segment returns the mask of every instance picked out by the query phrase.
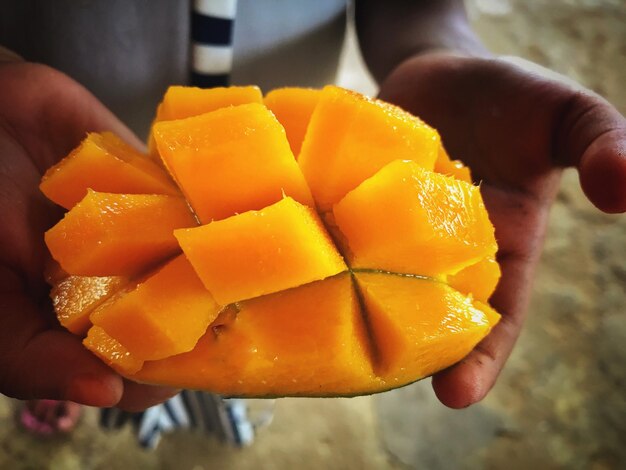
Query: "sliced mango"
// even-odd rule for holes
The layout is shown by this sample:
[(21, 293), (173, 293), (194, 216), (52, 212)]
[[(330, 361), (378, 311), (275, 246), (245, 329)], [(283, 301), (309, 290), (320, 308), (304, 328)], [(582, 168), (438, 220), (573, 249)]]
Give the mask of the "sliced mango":
[(457, 273), (448, 277), (446, 282), (455, 289), (467, 295), (472, 295), (475, 299), (486, 302), (494, 292), (501, 275), (501, 271), (499, 265), (493, 256), (487, 256), (479, 261), (463, 269)]
[(196, 87), (170, 86), (164, 96), (156, 120), (161, 121), (182, 119), (202, 114), (226, 107), (234, 106), (251, 103), (263, 103), (263, 97), (260, 89), (256, 86), (244, 86), (220, 87), (205, 89)]
[(184, 255), (179, 255), (155, 273), (140, 283), (131, 291), (122, 293), (112, 298), (95, 309), (90, 317), (93, 324), (101, 327), (112, 337), (116, 339), (133, 357), (145, 360), (159, 359), (191, 350), (210, 324), (218, 315), (220, 308), (202, 284)]
[(392, 105), (360, 95), (338, 87), (328, 86), (323, 89), (311, 119), (299, 158), (300, 165), (319, 208), (324, 211), (328, 210), (345, 195), (388, 163), (397, 159), (413, 160), (423, 167), (432, 170), (440, 148), (440, 138), (436, 131), (417, 118)]
[(89, 188), (99, 192), (137, 194), (156, 194), (179, 195), (179, 190), (166, 172), (147, 157), (127, 144), (109, 131), (101, 134), (91, 133), (72, 153), (46, 172), (40, 185), (41, 191), (51, 200), (69, 210), (86, 195)]
[[(159, 104), (153, 126), (155, 122), (188, 118), (226, 107), (250, 103), (263, 103), (263, 98), (260, 89), (255, 86), (247, 86), (219, 87), (207, 89), (194, 87), (170, 86), (166, 92), (161, 103)], [(153, 134), (153, 129), (151, 129), (148, 141), (149, 154), (160, 161)]]
[(333, 389), (333, 394), (352, 395), (366, 388), (381, 387), (380, 382), (373, 374), (369, 357), (368, 342), (359, 307), (349, 275), (342, 275), (236, 304), (233, 311), (218, 320), (192, 352), (159, 361), (147, 362), (135, 378), (153, 383), (181, 384), (185, 387), (209, 389), (219, 393), (254, 396), (290, 394), (294, 395), (321, 396)]
[(53, 285), (50, 295), (59, 323), (73, 333), (79, 335), (85, 334), (91, 325), (89, 318), (91, 311), (126, 285), (127, 279), (120, 276), (97, 277), (77, 276), (69, 276)]
[(89, 330), (87, 336), (83, 341), (84, 346), (91, 351), (108, 365), (119, 373), (125, 376), (129, 376), (140, 370), (143, 365), (143, 361), (136, 358), (123, 346), (116, 340), (109, 335), (105, 330), (98, 326), (92, 326)]
[(91, 276), (134, 276), (180, 250), (173, 234), (173, 229), (195, 226), (197, 223), (184, 200), (178, 197), (159, 195), (122, 195), (89, 191), (86, 197), (69, 211), (64, 218), (45, 234), (45, 240), (52, 256), (67, 273), (76, 275)]
[(300, 152), (302, 145), (309, 123), (312, 114), (319, 100), (321, 90), (305, 88), (282, 88), (271, 91), (264, 97), (264, 103), (275, 115), (285, 129), (293, 154), (297, 158)]
[(350, 193), (333, 208), (334, 220), (348, 245), (346, 249), (351, 267), (385, 270), (391, 272), (416, 274), (435, 277), (454, 273), (488, 255), (493, 255), (497, 248), (493, 227), (490, 222), (478, 187), (453, 178), (425, 170), (414, 162), (398, 160), (389, 164)]
[[(82, 145), (43, 180), (42, 190), (73, 209), (45, 237), (55, 261), (45, 269), (60, 322), (84, 338), (85, 346), (125, 377), (142, 382), (201, 389), (232, 396), (348, 396), (379, 392), (405, 385), (450, 366), (469, 353), (500, 319), (486, 302), (499, 280), (494, 231), (484, 207), (479, 188), (471, 184), (469, 169), (448, 156), (435, 130), (396, 107), (332, 86), (321, 91), (290, 88), (270, 92), (263, 100), (257, 87), (211, 89), (171, 87), (159, 107), (151, 139), (152, 153), (159, 158), (159, 167), (108, 134), (90, 134)], [(106, 192), (93, 192), (89, 187), (108, 188)]]
[(454, 177), (460, 180), (468, 183), (472, 183), (472, 179), (470, 169), (458, 160), (451, 160), (451, 159), (442, 144), (439, 149), (438, 156), (434, 166), (434, 171), (445, 175)]
[(402, 384), (431, 374), (457, 362), (469, 353), (497, 322), (499, 315), (482, 303), (473, 304), (471, 300), (445, 284), (431, 279), (376, 273), (359, 272), (355, 275), (376, 347), (377, 354), (375, 372), (388, 383)]
[(154, 135), (159, 152), (201, 221), (207, 223), (213, 220), (220, 220), (245, 211), (260, 209), (280, 200), (285, 194), (306, 205), (313, 206), (311, 195), (303, 176), (291, 151), (283, 128), (269, 110), (260, 104), (248, 104), (222, 109), (198, 116), (176, 121), (158, 122), (154, 127)]
[(348, 269), (314, 210), (290, 198), (284, 199), (260, 211), (251, 211), (199, 227), (175, 232), (180, 245), (204, 284), (219, 304), (223, 305), (279, 291), (329, 277)]

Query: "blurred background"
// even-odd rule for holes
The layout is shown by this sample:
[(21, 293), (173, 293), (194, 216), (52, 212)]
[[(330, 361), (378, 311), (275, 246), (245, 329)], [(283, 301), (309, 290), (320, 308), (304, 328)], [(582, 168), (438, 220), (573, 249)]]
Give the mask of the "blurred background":
[[(28, 435), (14, 425), (14, 402), (0, 396), (0, 469), (220, 469), (224, 468), (303, 469), (457, 469), (624, 469), (626, 460), (626, 217), (601, 215), (586, 200), (580, 190), (576, 173), (568, 170), (552, 213), (542, 262), (538, 272), (528, 323), (497, 385), (484, 402), (463, 411), (449, 411), (435, 400), (429, 380), (381, 395), (351, 399), (283, 399), (276, 402), (274, 423), (259, 433), (253, 446), (240, 450), (228, 448), (207, 437), (181, 432), (166, 436), (154, 453), (139, 449), (129, 429), (107, 434), (97, 429), (95, 410), (88, 410), (72, 436), (41, 441)], [(491, 50), (498, 54), (519, 55), (564, 74), (605, 96), (624, 114), (626, 105), (626, 0), (466, 0), (474, 27)], [(377, 92), (361, 63), (353, 33), (348, 32), (338, 84), (373, 95)]]

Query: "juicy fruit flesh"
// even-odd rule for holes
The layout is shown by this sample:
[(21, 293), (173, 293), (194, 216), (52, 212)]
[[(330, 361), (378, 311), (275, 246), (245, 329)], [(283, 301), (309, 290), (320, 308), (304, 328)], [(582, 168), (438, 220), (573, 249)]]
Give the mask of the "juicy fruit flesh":
[(160, 122), (154, 126), (154, 135), (158, 149), (164, 161), (178, 182), (200, 220), (204, 223), (222, 219), (251, 210), (258, 210), (278, 201), (285, 195), (290, 196), (302, 203), (311, 206), (313, 202), (304, 178), (287, 143), (284, 130), (272, 114), (262, 105), (255, 103), (221, 109), (213, 112), (181, 120)]
[(45, 240), (52, 256), (67, 273), (88, 276), (132, 276), (144, 271), (156, 262), (165, 259), (179, 250), (173, 234), (174, 229), (197, 225), (183, 198), (159, 195), (135, 195), (100, 193), (89, 191), (86, 197), (69, 211), (62, 220), (45, 234)]
[(179, 255), (157, 272), (131, 290), (108, 300), (91, 313), (90, 318), (93, 324), (101, 327), (121, 344), (133, 357), (143, 360), (152, 360), (159, 359), (191, 350), (210, 324), (218, 315), (220, 308), (203, 286), (192, 267), (183, 255)]
[[(488, 315), (479, 307), (474, 306), (468, 298), (441, 282), (408, 276), (361, 272), (355, 274), (377, 349), (376, 373), (387, 381), (405, 383), (415, 376), (427, 376), (463, 358), (472, 349), (491, 327)], [(408, 364), (419, 364), (418, 368), (406, 366)]]
[[(368, 345), (357, 300), (353, 291), (349, 274), (343, 274), (335, 277), (235, 304), (236, 311), (220, 320), (206, 334), (194, 351), (157, 362), (148, 363), (133, 377), (139, 380), (172, 384), (177, 383), (185, 387), (209, 389), (219, 393), (253, 396), (290, 394), (312, 396), (325, 394), (330, 389), (342, 395), (354, 394), (379, 382), (371, 368), (367, 350)], [(286, 325), (278, 330), (277, 325)]]
[(438, 134), (419, 119), (391, 105), (328, 85), (321, 93), (318, 104), (312, 116), (299, 158), (300, 165), (319, 208), (325, 212), (346, 194), (389, 162), (400, 159), (412, 160), (432, 171), (440, 143)]
[(397, 160), (389, 164), (344, 197), (333, 209), (335, 223), (348, 242), (347, 252), (350, 264), (355, 268), (380, 269), (393, 272), (416, 274), (435, 277), (454, 273), (486, 256), (494, 254), (497, 248), (493, 230), (477, 187), (449, 177), (425, 170), (412, 161)]
[(260, 211), (251, 211), (200, 227), (175, 232), (181, 247), (205, 285), (217, 302), (223, 305), (287, 289), (325, 278), (346, 270), (346, 265), (327, 234), (315, 212), (290, 198), (286, 198)]
[(284, 127), (293, 153), (296, 158), (299, 156), (311, 116), (319, 101), (321, 91), (316, 89), (286, 88), (270, 91), (266, 96), (264, 100), (265, 105), (272, 111)]
[(40, 189), (48, 198), (65, 208), (70, 209), (84, 197), (89, 189), (101, 192), (135, 194), (155, 194), (180, 195), (179, 191), (169, 176), (157, 165), (147, 157), (123, 142), (113, 134), (106, 132), (102, 134), (90, 134), (70, 156), (48, 170), (41, 181)]
[[(349, 396), (391, 389), (427, 376), (463, 358), (498, 321), (499, 316), (485, 303), (500, 276), (494, 257), (496, 243), (478, 189), (470, 184), (469, 169), (448, 157), (435, 130), (397, 108), (335, 87), (318, 90), (278, 89), (264, 99), (276, 117), (262, 105), (259, 91), (254, 87), (208, 90), (172, 87), (160, 106), (151, 137), (151, 156), (161, 159), (163, 168), (142, 157), (161, 176), (168, 170), (203, 226), (199, 226), (188, 206), (165, 215), (146, 209), (133, 213), (143, 200), (162, 203), (182, 199), (169, 195), (116, 195), (91, 192), (72, 208), (68, 216), (48, 233), (47, 240), (64, 273), (53, 296), (57, 304), (76, 317), (74, 329), (80, 335), (92, 323), (83, 344), (118, 372), (137, 381), (210, 390), (227, 395), (252, 396)], [(152, 256), (152, 262), (138, 261), (165, 232), (170, 250)], [(109, 205), (98, 200), (131, 198), (132, 203), (108, 217)], [(133, 181), (135, 168), (127, 165), (120, 168), (120, 180)], [(69, 178), (71, 166), (63, 160), (56, 173)], [(90, 289), (83, 305), (72, 296)], [(115, 222), (107, 231), (101, 230), (102, 220)], [(302, 149), (300, 162), (293, 158), (300, 144)], [(125, 152), (111, 144), (107, 153)], [(100, 189), (98, 175), (88, 175)], [(63, 241), (74, 235), (75, 244)]]

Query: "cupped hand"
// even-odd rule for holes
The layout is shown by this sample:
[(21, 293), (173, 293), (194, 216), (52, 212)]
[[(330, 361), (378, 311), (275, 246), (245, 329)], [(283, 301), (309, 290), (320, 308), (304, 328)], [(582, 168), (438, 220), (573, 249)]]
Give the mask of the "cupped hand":
[(43, 275), (46, 252), (42, 234), (62, 216), (61, 211), (43, 197), (38, 188), (43, 172), (63, 157), (82, 140), (87, 132), (111, 130), (135, 146), (142, 146), (141, 142), (89, 92), (67, 76), (45, 66), (19, 62), (0, 64), (0, 393), (21, 399), (42, 398), (69, 400), (88, 405), (106, 407), (115, 405), (130, 410), (138, 410), (167, 399), (174, 390), (140, 385), (125, 381), (84, 348), (80, 339), (59, 326), (52, 311)]
[(540, 256), (550, 207), (557, 193), (562, 169), (568, 166), (577, 166), (582, 188), (592, 203), (605, 212), (617, 213), (626, 211), (626, 119), (602, 98), (497, 59), (469, 58), (440, 53), (414, 57), (404, 62), (393, 71), (381, 86), (380, 97), (401, 107), (422, 118), (440, 131), (445, 146), (453, 158), (460, 159), (471, 167), (474, 179), (481, 184), (481, 191), (495, 229), (499, 247), (498, 256), (503, 276), (490, 302), (502, 315), (502, 320), (464, 361), (434, 376), (433, 386), (439, 399), (447, 406), (461, 408), (481, 400), (493, 386), (518, 337), (525, 318), (535, 266)]

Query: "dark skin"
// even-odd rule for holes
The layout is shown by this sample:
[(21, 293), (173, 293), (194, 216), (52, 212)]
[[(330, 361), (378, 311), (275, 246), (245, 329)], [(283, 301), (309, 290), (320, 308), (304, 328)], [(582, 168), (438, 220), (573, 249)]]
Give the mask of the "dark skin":
[[(447, 0), (425, 0), (420, 2), (398, 1), (394, 2), (358, 1), (356, 10), (359, 35), (364, 55), (375, 77), (381, 82), (380, 97), (404, 108), (438, 129), (450, 154), (470, 166), (475, 180), (481, 183), (481, 190), (499, 242), (498, 258), (502, 271), (502, 278), (490, 302), (502, 315), (501, 321), (464, 361), (434, 376), (433, 387), (440, 401), (451, 408), (466, 407), (481, 400), (493, 386), (516, 341), (525, 319), (535, 268), (540, 257), (549, 211), (558, 190), (562, 170), (569, 165), (578, 169), (582, 188), (592, 203), (607, 213), (626, 212), (626, 119), (606, 101), (592, 94), (576, 91), (562, 83), (544, 78), (489, 56), (469, 29), (462, 2)], [(403, 31), (397, 35), (389, 36), (388, 31)]]
[(0, 205), (0, 310), (2, 317), (0, 336), (0, 389), (4, 394), (22, 399), (39, 398), (69, 400), (88, 405), (103, 407), (116, 405), (129, 410), (139, 410), (162, 401), (174, 394), (174, 390), (135, 384), (124, 380), (84, 348), (79, 339), (59, 326), (52, 313), (43, 276), (46, 253), (42, 233), (52, 226), (61, 215), (60, 211), (46, 200), (37, 188), (44, 170), (68, 153), (84, 136), (87, 131), (112, 130), (131, 143), (142, 146), (141, 142), (89, 92), (68, 77), (45, 66), (19, 62), (0, 63)]
[[(482, 399), (493, 385), (523, 325), (533, 271), (540, 254), (548, 212), (557, 191), (561, 169), (569, 165), (578, 167), (583, 188), (592, 202), (606, 212), (625, 212), (626, 204), (626, 124), (623, 117), (604, 100), (572, 91), (564, 85), (543, 79), (505, 63), (484, 57), (485, 51), (469, 29), (461, 3), (452, 0), (422, 1), (357, 1), (357, 24), (364, 54), (375, 76), (381, 83), (381, 97), (408, 109), (439, 129), (451, 154), (469, 164), (481, 186), (498, 237), (503, 278), (491, 302), (503, 315), (503, 320), (465, 361), (435, 376), (433, 383), (440, 401), (451, 407), (463, 407)], [(0, 64), (0, 310), (2, 317), (0, 332), (0, 392), (19, 398), (51, 398), (98, 406), (116, 406), (137, 411), (172, 396), (173, 390), (128, 383), (83, 348), (79, 339), (59, 327), (51, 311), (43, 275), (45, 256), (43, 234), (61, 215), (37, 190), (42, 173), (76, 146), (88, 131), (110, 130), (140, 147), (139, 140), (87, 91), (65, 75), (40, 65), (16, 62)], [(452, 49), (464, 55), (450, 55)]]

